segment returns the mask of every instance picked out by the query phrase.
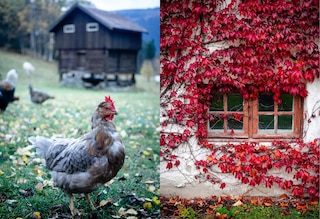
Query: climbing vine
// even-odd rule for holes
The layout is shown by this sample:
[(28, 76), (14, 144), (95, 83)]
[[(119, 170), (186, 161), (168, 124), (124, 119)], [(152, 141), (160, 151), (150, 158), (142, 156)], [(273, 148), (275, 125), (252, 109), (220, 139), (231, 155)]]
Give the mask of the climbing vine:
[[(272, 93), (275, 101), (281, 104), (280, 93), (288, 93), (295, 96), (307, 97), (308, 93), (306, 89), (306, 83), (312, 83), (319, 75), (319, 37), (319, 2), (315, 0), (304, 1), (296, 0), (289, 1), (285, 0), (276, 1), (268, 0), (250, 0), (242, 1), (232, 0), (228, 4), (222, 0), (209, 1), (189, 0), (162, 0), (161, 5), (161, 122), (162, 129), (160, 136), (161, 156), (166, 165), (167, 170), (180, 165), (179, 155), (174, 153), (175, 149), (189, 143), (190, 139), (197, 138), (200, 147), (205, 147), (213, 152), (204, 160), (196, 160), (195, 164), (201, 171), (206, 179), (214, 183), (220, 183), (221, 189), (226, 186), (225, 182), (215, 178), (210, 173), (211, 165), (217, 165), (223, 173), (231, 173), (244, 184), (249, 184), (253, 186), (265, 183), (266, 187), (270, 187), (276, 183), (282, 188), (289, 191), (294, 195), (300, 197), (307, 194), (312, 198), (319, 197), (319, 139), (307, 144), (298, 139), (294, 142), (280, 141), (274, 141), (270, 147), (254, 143), (227, 144), (217, 147), (206, 140), (208, 134), (206, 125), (209, 118), (207, 113), (212, 99), (212, 91), (227, 93), (235, 90), (241, 94), (244, 99), (256, 99), (259, 93)], [(284, 168), (286, 172), (293, 173), (294, 179), (290, 180), (273, 176), (268, 173), (271, 168)], [(311, 115), (318, 116), (316, 112)]]

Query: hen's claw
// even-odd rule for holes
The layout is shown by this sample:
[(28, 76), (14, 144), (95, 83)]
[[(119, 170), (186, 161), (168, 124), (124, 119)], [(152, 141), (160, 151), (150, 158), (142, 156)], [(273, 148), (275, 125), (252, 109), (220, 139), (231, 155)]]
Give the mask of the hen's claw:
[(72, 194), (69, 194), (69, 205), (72, 216), (79, 215), (80, 215), (80, 211), (75, 208), (74, 205), (73, 198)]

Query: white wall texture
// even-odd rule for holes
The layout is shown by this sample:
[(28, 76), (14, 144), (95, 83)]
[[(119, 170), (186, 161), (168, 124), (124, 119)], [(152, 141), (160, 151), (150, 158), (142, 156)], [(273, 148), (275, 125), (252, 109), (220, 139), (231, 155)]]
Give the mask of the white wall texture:
[[(304, 114), (305, 118), (304, 123), (304, 141), (307, 142), (313, 141), (316, 138), (320, 138), (320, 85), (320, 78), (318, 78), (312, 83), (308, 83), (307, 85), (307, 89), (309, 93), (307, 97), (304, 102)], [(312, 113), (314, 113), (315, 117), (313, 119), (312, 117)], [(310, 122), (308, 122), (308, 119), (310, 119)]]

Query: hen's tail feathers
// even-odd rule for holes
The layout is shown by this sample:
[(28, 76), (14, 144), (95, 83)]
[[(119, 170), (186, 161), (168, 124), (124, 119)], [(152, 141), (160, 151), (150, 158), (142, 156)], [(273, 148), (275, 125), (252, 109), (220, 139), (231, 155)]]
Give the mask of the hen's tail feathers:
[(35, 137), (33, 136), (28, 138), (29, 142), (33, 144), (36, 148), (36, 152), (41, 158), (45, 158), (46, 156), (47, 151), (49, 147), (52, 143), (52, 140), (50, 139), (44, 138), (46, 137), (37, 136)]

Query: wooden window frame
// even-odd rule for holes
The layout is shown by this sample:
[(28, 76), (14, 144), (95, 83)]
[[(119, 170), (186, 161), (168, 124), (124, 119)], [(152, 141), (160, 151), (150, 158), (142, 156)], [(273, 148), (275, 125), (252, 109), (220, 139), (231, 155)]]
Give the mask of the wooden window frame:
[(86, 24), (86, 31), (89, 32), (98, 32), (99, 30), (99, 24), (96, 22), (90, 22)]
[[(209, 141), (242, 141), (245, 139), (256, 141), (271, 141), (274, 139), (287, 139), (298, 138), (302, 137), (303, 117), (303, 99), (300, 97), (293, 96), (293, 107), (292, 111), (278, 111), (278, 104), (274, 101), (274, 112), (266, 112), (258, 111), (258, 104), (259, 106), (258, 98), (253, 100), (251, 99), (243, 100), (243, 112), (234, 112), (243, 115), (243, 132), (236, 131), (231, 133), (231, 132), (227, 130), (227, 119), (224, 118), (224, 129), (219, 132), (219, 130), (215, 131), (209, 131), (209, 121), (207, 122), (208, 138)], [(272, 133), (258, 133), (258, 123), (259, 115), (270, 115), (270, 114), (276, 117), (279, 115), (293, 115), (293, 128), (292, 132), (288, 133), (280, 133), (276, 134)], [(224, 111), (209, 111), (208, 114), (221, 114), (225, 115), (233, 113), (227, 110), (227, 94), (223, 94), (224, 102)], [(277, 125), (275, 125), (275, 129), (277, 132)]]
[(75, 31), (76, 27), (75, 29), (75, 24), (67, 24), (63, 26), (63, 33), (75, 33), (76, 29)]

